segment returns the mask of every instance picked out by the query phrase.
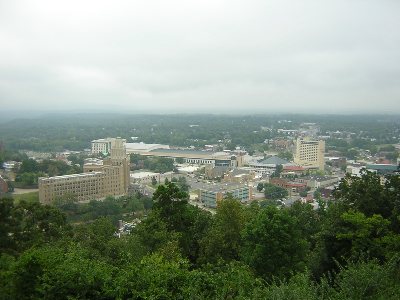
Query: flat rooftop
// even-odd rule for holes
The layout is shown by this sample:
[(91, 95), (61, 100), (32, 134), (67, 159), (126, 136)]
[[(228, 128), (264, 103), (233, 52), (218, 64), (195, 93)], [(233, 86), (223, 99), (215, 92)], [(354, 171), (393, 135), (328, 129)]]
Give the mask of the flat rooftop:
[(58, 179), (79, 178), (91, 176), (95, 176), (100, 175), (105, 173), (102, 172), (86, 172), (88, 173), (83, 173), (66, 175), (49, 177), (40, 177), (39, 180), (47, 180)]
[(216, 152), (205, 150), (201, 150), (181, 149), (154, 149), (149, 152), (171, 154), (171, 156), (174, 154), (190, 156), (196, 157), (197, 156), (203, 156), (214, 157), (216, 158), (221, 157), (225, 159), (230, 159), (232, 155), (227, 153), (221, 152)]
[(303, 177), (303, 179), (308, 180), (315, 180), (319, 182), (323, 181), (332, 180), (336, 179), (339, 180), (339, 177), (335, 176), (305, 176), (307, 177)]
[(127, 151), (150, 151), (156, 149), (168, 149), (169, 147), (169, 145), (157, 144), (149, 144), (141, 142), (139, 143), (126, 143), (125, 146)]
[(206, 188), (199, 189), (202, 191), (213, 192), (227, 192), (232, 191), (237, 189), (248, 188), (248, 186), (242, 184), (228, 183), (215, 183), (211, 185), (210, 185)]
[(370, 164), (366, 165), (366, 167), (367, 169), (380, 170), (394, 171), (398, 170), (399, 166), (398, 165), (386, 164)]

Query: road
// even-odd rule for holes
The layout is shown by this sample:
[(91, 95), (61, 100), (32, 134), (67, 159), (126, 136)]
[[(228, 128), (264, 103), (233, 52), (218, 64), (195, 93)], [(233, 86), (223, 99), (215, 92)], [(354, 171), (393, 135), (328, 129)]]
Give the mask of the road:
[(38, 189), (28, 189), (14, 188), (14, 190), (13, 194), (17, 195), (29, 193), (34, 192), (38, 192)]

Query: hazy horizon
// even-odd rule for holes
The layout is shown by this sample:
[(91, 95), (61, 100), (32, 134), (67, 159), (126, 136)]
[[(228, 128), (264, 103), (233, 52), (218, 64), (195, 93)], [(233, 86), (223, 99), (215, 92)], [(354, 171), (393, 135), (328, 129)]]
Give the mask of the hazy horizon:
[(93, 116), (110, 115), (133, 116), (137, 115), (144, 116), (148, 115), (153, 116), (157, 115), (164, 116), (176, 115), (189, 116), (191, 115), (196, 116), (270, 116), (316, 116), (314, 117), (323, 116), (372, 116), (377, 117), (381, 116), (386, 117), (400, 117), (400, 113), (396, 112), (388, 113), (379, 113), (381, 112), (374, 113), (360, 112), (356, 113), (352, 112), (341, 112), (337, 113), (331, 112), (325, 112), (305, 113), (285, 111), (266, 112), (258, 111), (241, 111), (219, 112), (211, 112), (203, 111), (205, 112), (182, 111), (181, 112), (173, 111), (168, 112), (162, 111), (128, 111), (90, 110), (21, 110), (5, 110), (7, 111), (2, 111), (3, 115), (6, 119), (29, 118), (38, 118), (56, 116), (65, 116), (82, 115)]
[(400, 113), (400, 20), (400, 2), (392, 0), (374, 1), (325, 1), (309, 0), (295, 1), (259, 0), (241, 1), (211, 0), (201, 1), (123, 1), (116, 3), (105, 1), (79, 1), (57, 2), (48, 0), (38, 1), (0, 1), (0, 103), (3, 114), (10, 113), (23, 114), (24, 110), (32, 114), (59, 112), (133, 113), (146, 114), (156, 113), (247, 114), (380, 114), (396, 115)]

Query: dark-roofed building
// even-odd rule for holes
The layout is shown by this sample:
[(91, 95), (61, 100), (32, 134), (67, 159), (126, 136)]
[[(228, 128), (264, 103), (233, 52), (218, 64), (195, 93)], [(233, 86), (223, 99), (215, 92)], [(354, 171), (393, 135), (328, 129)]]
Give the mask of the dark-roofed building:
[(272, 156), (270, 157), (265, 159), (259, 162), (260, 164), (269, 165), (275, 165), (275, 168), (278, 165), (286, 165), (290, 162), (277, 156)]
[(271, 156), (271, 157), (261, 160), (261, 161), (249, 163), (249, 167), (253, 168), (256, 172), (262, 171), (262, 174), (269, 174), (273, 173), (278, 165), (283, 165), (284, 167), (287, 165), (291, 165), (289, 164), (291, 163), (284, 159), (280, 158), (276, 156)]
[(277, 156), (272, 156), (270, 157), (269, 157), (260, 161), (251, 163), (249, 165), (250, 167), (259, 168), (274, 169), (279, 165), (283, 165), (283, 166), (291, 164), (287, 160), (280, 158)]

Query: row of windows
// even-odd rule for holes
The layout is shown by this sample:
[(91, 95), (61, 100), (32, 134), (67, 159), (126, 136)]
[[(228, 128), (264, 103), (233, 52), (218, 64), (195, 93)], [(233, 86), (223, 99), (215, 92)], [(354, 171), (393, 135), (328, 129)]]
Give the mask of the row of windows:
[(212, 160), (196, 159), (186, 159), (186, 162), (189, 163), (194, 163), (199, 164), (197, 163), (204, 164), (212, 164), (213, 162)]
[(97, 176), (95, 177), (91, 175), (88, 175), (88, 177), (83, 177), (83, 176), (67, 178), (50, 179), (46, 179), (42, 180), (43, 183), (52, 184), (67, 184), (87, 182), (97, 182), (103, 179), (104, 177)]
[(102, 180), (80, 180), (82, 181), (65, 182), (57, 182), (52, 184), (52, 186), (57, 186), (74, 185), (79, 185), (77, 184), (86, 185), (98, 184), (104, 181)]
[[(107, 193), (103, 190), (96, 189), (94, 190), (85, 190), (75, 191), (71, 191), (71, 194), (73, 194), (77, 196), (87, 196), (96, 197), (102, 194), (116, 193), (120, 193), (120, 190), (116, 188), (117, 189), (108, 190)], [(69, 191), (56, 191), (58, 192), (52, 191), (54, 192), (49, 192), (45, 193), (44, 198), (48, 200), (51, 195), (54, 199), (54, 197), (58, 197), (63, 195), (67, 193)]]

